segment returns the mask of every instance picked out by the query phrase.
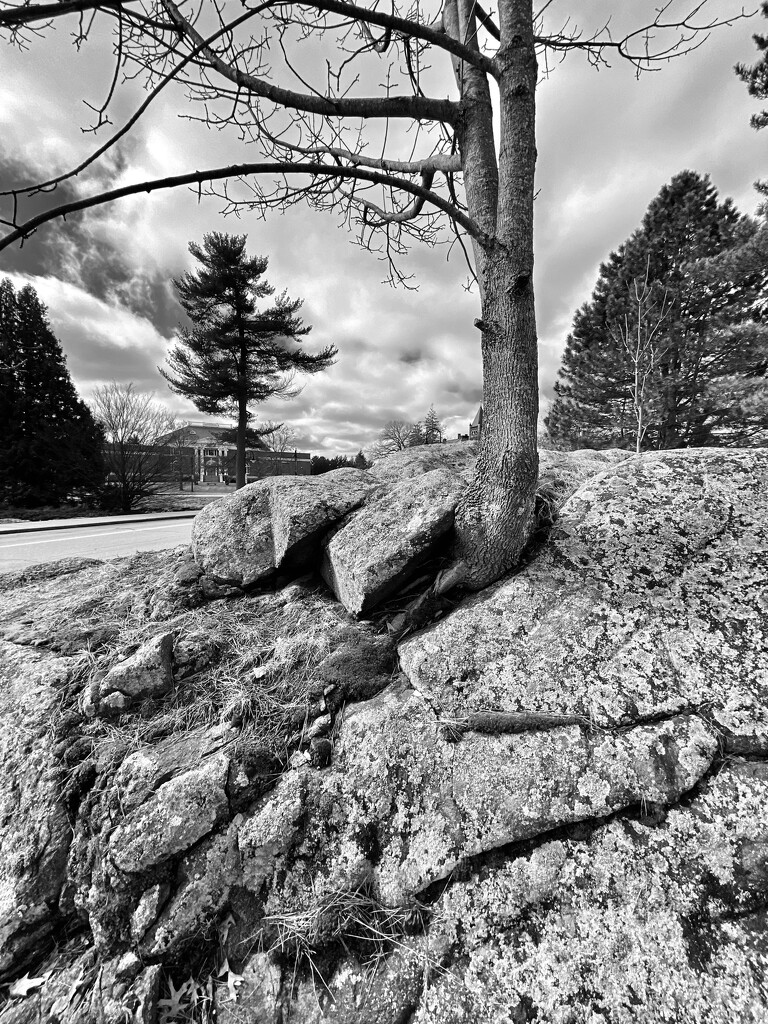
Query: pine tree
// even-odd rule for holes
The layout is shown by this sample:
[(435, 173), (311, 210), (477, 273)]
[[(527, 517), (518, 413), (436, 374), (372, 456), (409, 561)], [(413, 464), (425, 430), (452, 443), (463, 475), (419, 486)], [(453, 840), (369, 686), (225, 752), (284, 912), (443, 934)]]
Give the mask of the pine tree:
[(724, 336), (723, 327), (745, 317), (759, 290), (760, 281), (753, 275), (739, 282), (713, 278), (705, 282), (691, 270), (695, 261), (710, 259), (732, 248), (753, 226), (738, 214), (730, 200), (720, 201), (708, 178), (686, 170), (674, 178), (651, 203), (638, 231), (603, 264), (592, 300), (577, 312), (555, 389), (557, 396), (546, 422), (554, 441), (572, 446), (634, 446), (636, 425), (633, 389), (636, 368), (616, 326), (633, 319), (632, 303), (639, 281), (646, 281), (654, 294), (653, 308), (664, 308), (664, 321), (654, 338), (653, 368), (648, 383), (648, 411), (653, 415), (646, 423), (642, 447), (659, 449), (722, 443), (722, 418), (728, 414), (713, 402), (713, 381), (739, 373), (733, 345)]
[(179, 342), (168, 355), (168, 370), (160, 370), (174, 392), (192, 400), (200, 412), (232, 415), (237, 421), (236, 487), (242, 487), (245, 482), (247, 425), (252, 416), (247, 406), (275, 396), (288, 397), (299, 393), (293, 382), (296, 373), (316, 373), (332, 365), (338, 349), (328, 345), (315, 355), (287, 345), (287, 341), (299, 342), (311, 331), (296, 314), (303, 303), (280, 294), (269, 307), (258, 310), (258, 301), (274, 294), (274, 290), (263, 278), (269, 261), (264, 256), (249, 257), (245, 250), (247, 237), (214, 232), (204, 235), (202, 247), (192, 242), (188, 249), (202, 267), (174, 281), (180, 302), (194, 326), (180, 330)]
[(443, 425), (434, 409), (434, 405), (431, 405), (422, 425), (422, 430), (425, 444), (434, 444), (442, 442), (444, 431)]
[(8, 279), (0, 282), (0, 445), (0, 498), (10, 503), (32, 507), (48, 504), (57, 505), (76, 489), (98, 490), (103, 480), (102, 435), (87, 406), (79, 398), (69, 375), (61, 346), (51, 331), (46, 310), (34, 289), (28, 285), (16, 292)]
[[(737, 74), (748, 87), (749, 95), (762, 100), (768, 99), (768, 37), (756, 33), (753, 38), (758, 49), (762, 55), (759, 61), (752, 65), (737, 64), (735, 70)], [(768, 126), (768, 110), (764, 110), (751, 116), (751, 124), (756, 130), (760, 130)], [(754, 184), (758, 192), (768, 198), (768, 181), (759, 181)], [(761, 6), (761, 14), (768, 19), (768, 2), (763, 2)]]

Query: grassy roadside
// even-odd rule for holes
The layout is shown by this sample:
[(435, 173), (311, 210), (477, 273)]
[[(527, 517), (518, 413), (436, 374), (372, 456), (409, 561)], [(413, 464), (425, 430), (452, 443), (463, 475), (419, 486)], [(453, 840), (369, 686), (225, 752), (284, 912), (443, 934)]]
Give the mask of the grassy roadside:
[[(198, 511), (211, 502), (224, 495), (233, 492), (235, 488), (223, 486), (217, 487), (196, 488), (194, 492), (174, 490), (162, 491), (142, 500), (131, 510), (131, 514), (183, 511)], [(91, 508), (79, 503), (33, 508), (23, 508), (0, 504), (0, 524), (12, 522), (40, 522), (50, 520), (97, 518), (124, 514), (117, 510), (106, 510), (98, 508)]]

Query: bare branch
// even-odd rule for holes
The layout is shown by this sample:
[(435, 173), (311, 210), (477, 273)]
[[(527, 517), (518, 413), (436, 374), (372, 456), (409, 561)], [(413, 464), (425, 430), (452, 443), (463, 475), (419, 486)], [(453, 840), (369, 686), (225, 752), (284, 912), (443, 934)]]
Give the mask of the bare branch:
[[(331, 118), (354, 117), (384, 118), (388, 117), (454, 123), (460, 114), (458, 104), (445, 100), (436, 100), (418, 96), (342, 98), (328, 98), (299, 93), (276, 86), (264, 79), (235, 68), (207, 46), (202, 49), (213, 68), (223, 77), (242, 89), (271, 101), (279, 106)], [(204, 41), (197, 30), (183, 17), (173, 0), (162, 0), (163, 5), (179, 30), (199, 47)], [(331, 0), (320, 0), (314, 5), (321, 9), (337, 10), (354, 13), (358, 8)], [(402, 19), (393, 19), (404, 26), (419, 27)], [(429, 29), (430, 33), (442, 40), (442, 36)]]
[[(303, 156), (321, 156), (326, 155), (337, 160), (346, 160), (351, 166), (369, 167), (393, 173), (420, 174), (441, 172), (447, 175), (462, 171), (459, 153), (434, 153), (430, 156), (422, 159), (405, 161), (371, 157), (346, 149), (329, 145), (303, 146), (292, 144), (284, 140), (278, 140), (262, 129), (269, 140), (279, 147), (291, 152), (299, 153)], [(459, 206), (454, 197), (452, 197), (454, 205)]]
[[(667, 0), (658, 7), (652, 20), (616, 39), (612, 38), (609, 21), (600, 29), (585, 38), (577, 27), (569, 31), (567, 23), (559, 33), (534, 36), (536, 44), (544, 49), (557, 51), (582, 50), (594, 66), (606, 63), (605, 52), (612, 52), (631, 63), (638, 71), (649, 70), (655, 66), (691, 52), (703, 44), (714, 29), (731, 25), (740, 20), (754, 16), (756, 11), (747, 12), (743, 6), (739, 13), (724, 17), (714, 17), (700, 25), (694, 21), (708, 4), (710, 0), (698, 0), (685, 15), (668, 21), (664, 19), (676, 0)], [(654, 46), (657, 37), (670, 32), (677, 33), (670, 42), (660, 42)], [(549, 3), (538, 14), (539, 20)]]
[(28, 25), (32, 22), (39, 21), (46, 21), (71, 14), (102, 10), (107, 8), (121, 9), (138, 0), (63, 0), (53, 3), (36, 5), (23, 3), (0, 11), (0, 27), (8, 27), (12, 28)]
[(164, 76), (134, 113), (117, 132), (76, 167), (55, 177), (45, 181), (0, 192), (0, 196), (17, 195), (24, 193), (33, 194), (37, 192), (53, 190), (59, 184), (79, 174), (97, 160), (131, 130), (153, 101), (170, 82), (177, 78), (183, 69), (195, 59), (206, 46), (270, 6), (271, 0), (247, 12), (221, 28), (188, 53), (181, 61)]
[[(421, 214), (426, 201), (426, 197), (418, 197), (407, 207), (398, 211), (385, 211), (367, 199), (361, 198), (356, 201), (364, 208), (364, 225), (378, 227), (387, 224), (403, 223), (414, 220)], [(434, 171), (427, 171), (422, 176), (422, 186), (426, 191), (430, 190), (434, 179)], [(374, 214), (377, 219), (373, 221), (369, 218), (368, 213)]]
[(474, 3), (474, 10), (479, 22), (494, 39), (500, 42), (501, 35), (498, 27), (492, 19), (482, 7), (479, 3)]
[(317, 10), (340, 14), (346, 17), (350, 17), (362, 24), (375, 25), (413, 39), (419, 39), (454, 55), (462, 60), (495, 77), (498, 71), (492, 59), (441, 31), (433, 29), (414, 21), (366, 9), (342, 0), (299, 0), (301, 5), (311, 7)]
[(108, 191), (63, 205), (37, 215), (16, 228), (0, 240), (0, 251), (14, 243), (26, 239), (41, 225), (58, 218), (64, 218), (73, 213), (109, 203), (130, 195), (218, 180), (262, 174), (303, 175), (332, 179), (357, 179), (402, 190), (436, 207), (484, 244), (488, 240), (470, 218), (434, 192), (405, 179), (400, 179), (368, 169), (324, 165), (320, 163), (264, 162), (236, 165), (146, 181)]

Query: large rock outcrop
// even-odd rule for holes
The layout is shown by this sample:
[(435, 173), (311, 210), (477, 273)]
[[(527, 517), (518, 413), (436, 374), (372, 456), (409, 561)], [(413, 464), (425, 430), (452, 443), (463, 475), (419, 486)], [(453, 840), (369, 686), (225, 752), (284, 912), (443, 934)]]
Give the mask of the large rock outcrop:
[(270, 477), (252, 484), (210, 504), (195, 518), (192, 534), (192, 548), (196, 559), (210, 575), (223, 582), (247, 587), (285, 566), (300, 572), (317, 564), (320, 538), (345, 515), (362, 504), (366, 496), (377, 489), (376, 481), (363, 471), (343, 468), (315, 477)]
[(565, 505), (547, 545), (522, 572), (472, 598), (447, 619), (400, 646), (401, 663), (410, 680), (440, 714), (456, 717), (481, 709), (502, 712), (553, 712), (585, 716), (597, 725), (612, 727), (663, 714), (708, 713), (725, 736), (768, 731), (768, 452), (701, 450), (650, 454), (629, 460), (583, 484)]
[(71, 828), (53, 753), (61, 692), (73, 670), (72, 660), (0, 642), (0, 821), (2, 853), (0, 857), (0, 982), (37, 958), (60, 922), (59, 899), (65, 883)]
[(455, 506), (465, 484), (460, 477), (444, 469), (434, 469), (419, 477), (402, 481), (377, 500), (369, 503), (349, 518), (325, 543), (321, 569), (322, 576), (338, 599), (352, 614), (363, 614), (397, 590), (414, 572), (436, 552), (453, 527)]
[[(586, 480), (566, 504), (552, 538), (518, 574), (459, 606), (439, 624), (401, 643), (399, 674), (390, 636), (341, 609), (316, 580), (200, 606), (204, 574), (175, 553), (163, 571), (168, 603), (157, 593), (155, 556), (107, 566), (70, 566), (59, 578), (18, 580), (0, 593), (7, 639), (2, 650), (8, 736), (4, 738), (1, 877), (5, 888), (6, 979), (16, 984), (0, 1007), (0, 1024), (50, 1021), (161, 1024), (216, 1012), (217, 1020), (353, 1024), (493, 1024), (499, 1021), (625, 1024), (761, 1024), (768, 1016), (766, 939), (768, 895), (768, 580), (768, 452), (691, 451), (630, 458), (594, 453), (552, 458), (552, 473)], [(105, 717), (87, 714), (89, 697), (111, 678), (127, 692), (149, 654), (164, 644), (171, 676)], [(373, 490), (335, 535), (372, 513), (378, 498)], [(70, 634), (51, 628), (51, 606), (72, 613)], [(425, 477), (403, 475), (378, 500), (404, 485), (414, 492)], [(20, 815), (35, 812), (34, 837), (26, 836)]]
[[(191, 548), (202, 573), (215, 584), (245, 588), (273, 579), (277, 570), (285, 577), (318, 568), (338, 599), (355, 615), (366, 614), (409, 581), (430, 557), (448, 546), (456, 505), (473, 472), (478, 447), (470, 442), (420, 446), (397, 452), (378, 460), (367, 473), (349, 468), (309, 477), (272, 477), (250, 485), (207, 506), (194, 520)], [(626, 452), (615, 450), (604, 452), (540, 453), (541, 482), (547, 502), (574, 489), (585, 479), (628, 457)]]

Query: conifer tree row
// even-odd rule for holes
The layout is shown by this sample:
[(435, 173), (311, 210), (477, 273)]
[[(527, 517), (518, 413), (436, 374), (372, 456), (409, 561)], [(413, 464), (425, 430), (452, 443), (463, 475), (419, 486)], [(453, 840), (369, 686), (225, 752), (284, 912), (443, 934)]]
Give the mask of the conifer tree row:
[[(687, 170), (674, 177), (651, 203), (639, 229), (602, 265), (592, 299), (576, 312), (555, 389), (557, 397), (545, 422), (554, 441), (569, 447), (616, 447), (663, 449), (703, 445), (762, 443), (765, 426), (746, 403), (737, 400), (738, 384), (759, 364), (764, 345), (758, 310), (764, 275), (756, 272), (738, 277), (705, 273), (708, 263), (743, 243), (757, 231), (756, 223), (739, 215), (730, 199), (722, 201), (707, 177)], [(644, 381), (641, 437), (638, 433), (638, 382)], [(641, 288), (646, 288), (642, 308), (637, 307)]]
[(76, 490), (99, 491), (103, 482), (102, 434), (87, 406), (78, 396), (69, 374), (60, 343), (51, 331), (46, 308), (30, 284), (16, 291), (8, 278), (0, 280), (0, 501), (12, 505), (35, 507), (49, 504), (58, 505)]

